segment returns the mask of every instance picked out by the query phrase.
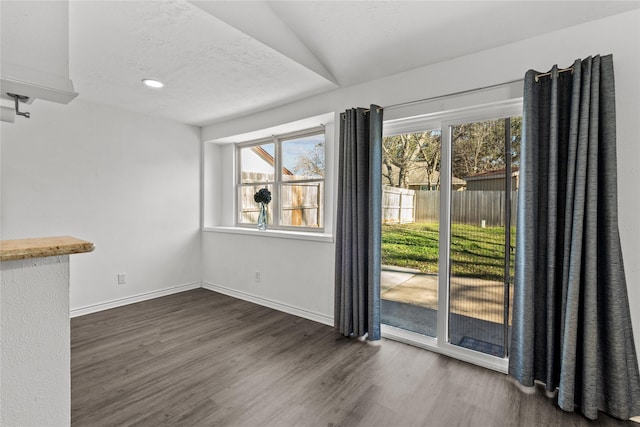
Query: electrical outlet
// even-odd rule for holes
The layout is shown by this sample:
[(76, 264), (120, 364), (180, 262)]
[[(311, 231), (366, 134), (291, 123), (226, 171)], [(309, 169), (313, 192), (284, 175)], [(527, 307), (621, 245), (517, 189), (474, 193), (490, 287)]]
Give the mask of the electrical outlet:
[(261, 281), (261, 275), (260, 271), (256, 271), (255, 274), (255, 282), (258, 283)]
[(126, 284), (126, 274), (124, 273), (119, 273), (117, 276), (118, 284), (121, 285)]

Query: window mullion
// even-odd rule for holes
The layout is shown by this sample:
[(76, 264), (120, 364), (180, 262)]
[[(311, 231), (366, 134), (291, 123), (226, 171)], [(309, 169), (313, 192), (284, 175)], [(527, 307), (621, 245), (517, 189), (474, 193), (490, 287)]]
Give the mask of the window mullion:
[(236, 190), (234, 194), (234, 198), (233, 202), (234, 208), (234, 225), (237, 226), (241, 223), (241, 191), (243, 182), (242, 181), (242, 154), (241, 149), (236, 145), (234, 152), (235, 167), (236, 177)]
[(450, 246), (452, 171), (452, 123), (445, 122), (440, 124), (441, 128), (441, 152), (440, 175), (439, 237), (438, 276), (438, 300), (437, 321), (436, 325), (437, 331), (436, 337), (439, 346), (445, 346), (449, 341), (449, 303), (450, 297), (449, 293), (450, 259), (450, 254), (449, 250)]
[(280, 219), (280, 215), (282, 208), (281, 192), (280, 190), (282, 178), (281, 174), (282, 170), (282, 163), (281, 159), (282, 153), (282, 141), (274, 135), (273, 140), (275, 149), (274, 164), (275, 169), (273, 186), (275, 203), (274, 203), (272, 215), (274, 225), (277, 227), (281, 226)]
[(508, 357), (509, 353), (509, 328), (510, 294), (511, 270), (511, 213), (512, 191), (511, 134), (511, 120), (509, 117), (504, 119), (505, 171), (505, 210), (504, 214), (505, 230), (505, 245), (504, 252), (505, 256), (504, 263), (504, 289), (503, 316), (503, 357)]

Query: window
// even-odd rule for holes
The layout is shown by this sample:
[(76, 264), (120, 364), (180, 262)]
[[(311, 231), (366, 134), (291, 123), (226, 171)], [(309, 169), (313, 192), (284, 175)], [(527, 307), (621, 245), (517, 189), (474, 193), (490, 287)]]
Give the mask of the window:
[(322, 231), (324, 226), (325, 137), (323, 128), (299, 133), (275, 136), (268, 140), (256, 141), (237, 145), (238, 170), (237, 187), (238, 200), (237, 209), (237, 225), (256, 225), (260, 206), (254, 200), (253, 196), (260, 188), (267, 188), (273, 197), (267, 211), (269, 227), (285, 229), (307, 229), (311, 231)]

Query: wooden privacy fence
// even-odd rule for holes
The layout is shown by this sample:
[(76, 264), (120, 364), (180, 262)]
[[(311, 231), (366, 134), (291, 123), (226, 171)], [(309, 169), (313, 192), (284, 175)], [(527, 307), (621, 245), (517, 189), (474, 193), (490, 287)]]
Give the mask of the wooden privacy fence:
[[(503, 191), (454, 191), (452, 195), (452, 202), (451, 215), (452, 223), (458, 223), (482, 226), (504, 226), (504, 220), (505, 204), (508, 200), (507, 194)], [(416, 209), (415, 222), (439, 222), (440, 196), (439, 191), (416, 191)], [(511, 224), (516, 224), (517, 200), (517, 191), (513, 191), (511, 198)]]
[(415, 211), (416, 191), (408, 189), (385, 186), (383, 186), (382, 209), (382, 223), (394, 223), (399, 224), (415, 222)]
[[(440, 216), (440, 191), (420, 191), (384, 186), (382, 202), (383, 208), (382, 216), (383, 223), (396, 224), (419, 222), (439, 222)], [(504, 226), (504, 220), (505, 204), (508, 200), (506, 193), (502, 191), (453, 191), (452, 196), (452, 205), (451, 214), (453, 223), (458, 223), (481, 226)], [(513, 191), (511, 198), (511, 224), (516, 224), (517, 191)]]
[[(286, 183), (280, 186), (281, 209), (280, 214), (280, 225), (289, 226), (320, 227), (323, 223), (322, 201), (323, 193), (322, 188), (324, 183), (320, 182), (311, 182), (307, 183)], [(259, 211), (259, 205), (254, 201), (253, 196), (256, 191), (261, 188), (266, 187), (273, 191), (273, 185), (256, 184), (243, 187), (241, 193), (241, 212), (240, 223), (253, 223), (257, 222)], [(273, 221), (271, 209), (274, 209), (270, 204), (268, 208), (269, 221)]]

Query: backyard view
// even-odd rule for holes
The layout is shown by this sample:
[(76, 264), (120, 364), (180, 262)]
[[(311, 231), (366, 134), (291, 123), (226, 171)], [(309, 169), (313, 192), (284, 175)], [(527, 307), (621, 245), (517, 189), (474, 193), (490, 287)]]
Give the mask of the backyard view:
[[(452, 238), (451, 243), (452, 257), (455, 261), (452, 265), (451, 275), (461, 277), (472, 277), (487, 280), (502, 281), (504, 277), (504, 268), (505, 246), (504, 227), (482, 227), (463, 224), (452, 224)], [(403, 267), (417, 270), (421, 273), (432, 274), (437, 273), (439, 223), (414, 223), (410, 224), (383, 224), (383, 242), (382, 265)], [(513, 268), (514, 252), (511, 250), (511, 275), (513, 275)], [(512, 227), (511, 238), (515, 246), (515, 227)]]
[[(383, 323), (432, 337), (437, 335), (438, 289), (438, 274), (441, 269), (440, 250), (441, 232), (449, 234), (448, 261), (448, 342), (499, 357), (504, 357), (506, 336), (510, 322), (510, 302), (515, 242), (515, 219), (517, 195), (521, 117), (451, 125), (450, 165), (451, 175), (445, 180), (440, 175), (442, 163), (442, 133), (440, 129), (384, 137), (383, 144), (382, 314)], [(440, 217), (443, 181), (447, 182), (451, 190), (448, 196), (450, 217), (443, 222)]]

